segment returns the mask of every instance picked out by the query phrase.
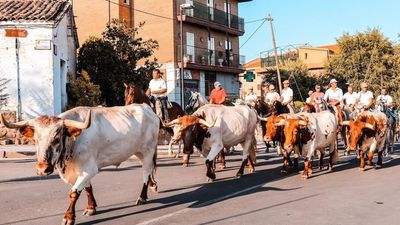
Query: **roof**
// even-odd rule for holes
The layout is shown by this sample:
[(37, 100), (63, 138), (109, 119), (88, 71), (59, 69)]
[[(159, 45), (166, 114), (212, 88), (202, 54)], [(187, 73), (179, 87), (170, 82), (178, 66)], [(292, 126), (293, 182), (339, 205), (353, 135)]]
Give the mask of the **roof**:
[(261, 58), (258, 58), (254, 59), (246, 63), (244, 66), (246, 69), (255, 68), (261, 67)]
[(336, 54), (340, 52), (339, 46), (335, 44), (331, 45), (318, 46), (318, 48), (324, 48), (328, 49), (334, 53), (336, 53)]
[(71, 6), (71, 4), (66, 0), (0, 0), (0, 21), (16, 21), (21, 22), (25, 21), (46, 22), (59, 22)]

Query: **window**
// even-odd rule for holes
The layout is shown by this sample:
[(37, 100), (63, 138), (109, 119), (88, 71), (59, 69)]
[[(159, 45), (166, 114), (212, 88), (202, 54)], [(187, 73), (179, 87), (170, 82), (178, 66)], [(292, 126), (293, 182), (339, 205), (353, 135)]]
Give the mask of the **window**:
[(304, 57), (306, 61), (308, 57), (308, 53), (305, 53), (304, 56)]

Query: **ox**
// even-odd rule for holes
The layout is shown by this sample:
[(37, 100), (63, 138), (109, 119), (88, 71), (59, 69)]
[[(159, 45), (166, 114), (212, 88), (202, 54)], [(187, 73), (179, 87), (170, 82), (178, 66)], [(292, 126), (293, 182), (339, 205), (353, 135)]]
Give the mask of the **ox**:
[(365, 164), (364, 153), (368, 151), (368, 166), (373, 166), (372, 161), (376, 148), (378, 153), (378, 158), (376, 168), (380, 168), (382, 165), (382, 156), (384, 149), (385, 142), (388, 125), (387, 118), (385, 114), (381, 112), (374, 112), (364, 111), (353, 121), (346, 121), (342, 122), (342, 126), (349, 126), (349, 149), (354, 150), (359, 149), (360, 161), (360, 170), (364, 170)]
[(283, 145), (284, 149), (291, 151), (296, 145), (300, 147), (300, 152), (304, 158), (304, 171), (301, 177), (308, 178), (312, 172), (312, 162), (311, 160), (316, 150), (320, 152), (320, 157), (319, 166), (321, 170), (323, 167), (323, 157), (325, 153), (325, 148), (329, 147), (329, 154), (330, 156), (328, 169), (332, 170), (333, 165), (338, 159), (338, 154), (336, 146), (336, 132), (338, 124), (335, 115), (328, 111), (324, 111), (319, 113), (305, 113), (297, 114), (297, 118), (286, 118), (275, 125), (280, 126), (284, 126), (284, 131), (285, 139)]
[(134, 104), (130, 106), (106, 108), (102, 107), (92, 108), (78, 107), (56, 116), (41, 116), (35, 119), (13, 123), (6, 122), (1, 114), (1, 121), (6, 127), (19, 128), (23, 135), (34, 138), (36, 142), (37, 158), (36, 170), (38, 175), (50, 175), (56, 168), (62, 180), (72, 186), (69, 196), (70, 200), (69, 206), (64, 216), (63, 224), (75, 224), (75, 205), (83, 189), (87, 192), (88, 204), (84, 212), (85, 215), (92, 215), (96, 213), (96, 204), (90, 180), (98, 173), (101, 168), (112, 165), (118, 166), (134, 154), (143, 163), (143, 186), (141, 194), (136, 203), (141, 204), (146, 202), (148, 185), (155, 192), (157, 187), (154, 177), (156, 162), (157, 137), (159, 130), (159, 119), (149, 106)]
[(229, 148), (238, 144), (242, 144), (243, 150), (242, 164), (236, 176), (243, 176), (244, 168), (248, 162), (250, 165), (250, 172), (254, 172), (255, 154), (256, 143), (255, 136), (255, 131), (257, 120), (257, 116), (255, 111), (244, 105), (238, 105), (233, 107), (217, 105), (205, 105), (200, 108), (191, 115), (184, 116), (171, 122), (166, 126), (174, 126), (179, 128), (179, 132), (177, 132), (175, 139), (182, 138), (184, 145), (184, 153), (188, 154), (193, 152), (193, 146), (196, 146), (207, 158), (205, 163), (207, 168), (207, 176), (211, 181), (216, 178), (214, 166), (214, 159), (223, 148)]

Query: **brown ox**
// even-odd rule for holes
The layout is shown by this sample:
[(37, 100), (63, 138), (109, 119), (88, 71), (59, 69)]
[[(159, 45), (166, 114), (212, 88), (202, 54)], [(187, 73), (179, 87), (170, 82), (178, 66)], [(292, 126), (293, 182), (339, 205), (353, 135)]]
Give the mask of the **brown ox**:
[(348, 143), (349, 150), (354, 150), (359, 149), (360, 161), (360, 170), (364, 170), (365, 164), (364, 154), (368, 151), (368, 160), (367, 165), (371, 166), (373, 165), (372, 161), (374, 153), (377, 148), (378, 154), (378, 158), (376, 168), (380, 168), (382, 165), (382, 156), (384, 148), (386, 134), (388, 126), (387, 122), (387, 118), (385, 114), (381, 112), (371, 112), (365, 111), (358, 116), (354, 121), (345, 121), (341, 124), (344, 126), (349, 126), (349, 145)]

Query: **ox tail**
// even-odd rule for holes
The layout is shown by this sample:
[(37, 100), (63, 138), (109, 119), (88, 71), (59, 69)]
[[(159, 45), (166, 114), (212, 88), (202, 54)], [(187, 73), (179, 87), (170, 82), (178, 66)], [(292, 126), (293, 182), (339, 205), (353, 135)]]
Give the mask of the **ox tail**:
[(256, 153), (257, 145), (257, 141), (254, 135), (252, 142), (248, 151), (250, 159), (250, 161), (251, 159), (253, 163), (256, 164)]

